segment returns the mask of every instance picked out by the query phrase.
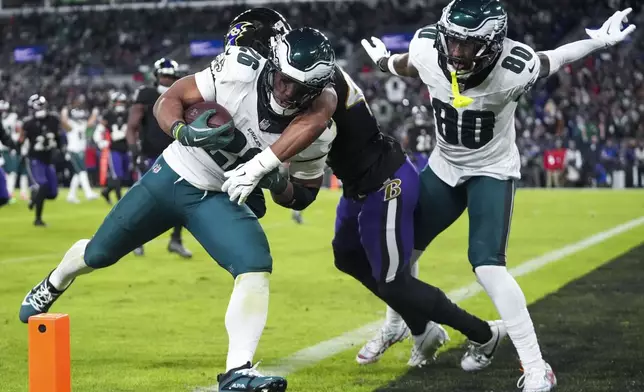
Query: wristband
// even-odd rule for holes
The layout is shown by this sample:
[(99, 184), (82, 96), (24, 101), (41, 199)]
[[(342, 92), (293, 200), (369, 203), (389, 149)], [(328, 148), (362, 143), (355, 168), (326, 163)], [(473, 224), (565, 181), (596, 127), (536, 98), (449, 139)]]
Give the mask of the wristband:
[(172, 124), (171, 131), (172, 136), (176, 139), (179, 139), (179, 134), (182, 128), (186, 126), (185, 122), (179, 120)]

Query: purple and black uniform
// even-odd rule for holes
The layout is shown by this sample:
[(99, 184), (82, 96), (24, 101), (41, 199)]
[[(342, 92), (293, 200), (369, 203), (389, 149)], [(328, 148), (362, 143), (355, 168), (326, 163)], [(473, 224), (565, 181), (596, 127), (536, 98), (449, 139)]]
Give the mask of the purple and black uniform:
[(58, 191), (57, 175), (52, 160), (52, 152), (61, 146), (60, 123), (60, 119), (55, 114), (47, 114), (44, 118), (28, 117), (23, 124), (23, 130), (26, 139), (29, 142), (28, 163), (29, 175), (33, 185), (48, 190), (43, 196), (48, 199), (52, 199), (56, 198)]
[(158, 124), (153, 112), (153, 106), (160, 95), (155, 87), (147, 86), (143, 86), (136, 91), (133, 104), (141, 104), (145, 106), (145, 112), (141, 123), (141, 127), (139, 131), (139, 136), (141, 143), (141, 157), (143, 160), (145, 171), (149, 170), (158, 157), (160, 156), (165, 148), (175, 140), (165, 133)]
[(126, 139), (127, 121), (127, 112), (118, 112), (110, 110), (103, 117), (107, 131), (110, 135), (111, 144), (110, 145), (110, 154), (109, 165), (111, 178), (120, 180), (124, 180), (128, 179), (128, 170), (130, 162), (128, 152), (128, 148)]
[(464, 311), (450, 301), (441, 290), (411, 276), (410, 269), (411, 254), (414, 247), (414, 215), (421, 186), (418, 172), (397, 141), (382, 134), (364, 99), (362, 93), (348, 75), (337, 67), (334, 78), (334, 88), (337, 94), (338, 106), (333, 116), (337, 129), (337, 135), (328, 154), (328, 164), (343, 184), (343, 194), (337, 207), (333, 248), (336, 267), (356, 279), (400, 314), (414, 336), (424, 334), (430, 321), (451, 326), (477, 342), (487, 342), (491, 337), (491, 332), (488, 324)]
[(342, 181), (343, 195), (338, 205), (333, 243), (335, 253), (365, 252), (374, 278), (379, 282), (387, 282), (393, 280), (398, 272), (409, 263), (414, 239), (413, 215), (419, 192), (419, 180), (418, 173), (397, 141), (382, 134), (364, 99), (350, 102), (351, 86), (356, 85), (339, 69), (335, 69), (334, 87), (338, 97), (338, 106), (333, 116), (338, 131), (328, 157), (328, 163), (336, 176)]

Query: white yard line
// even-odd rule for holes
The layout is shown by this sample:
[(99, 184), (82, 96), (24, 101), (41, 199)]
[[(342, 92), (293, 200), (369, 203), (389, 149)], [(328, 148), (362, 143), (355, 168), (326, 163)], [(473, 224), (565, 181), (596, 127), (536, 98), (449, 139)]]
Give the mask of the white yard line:
[[(301, 350), (282, 359), (274, 366), (261, 368), (262, 373), (269, 375), (275, 375), (284, 376), (320, 362), (345, 350), (363, 344), (382, 324), (384, 320), (379, 320), (328, 340)], [(545, 266), (563, 259), (644, 224), (644, 216), (643, 216), (581, 240), (527, 261), (510, 270), (513, 276), (520, 277), (536, 271)], [(473, 297), (482, 291), (482, 287), (476, 282), (451, 291), (447, 295), (455, 302), (459, 302)], [(214, 392), (218, 390), (217, 385), (205, 387), (199, 387), (193, 392)]]

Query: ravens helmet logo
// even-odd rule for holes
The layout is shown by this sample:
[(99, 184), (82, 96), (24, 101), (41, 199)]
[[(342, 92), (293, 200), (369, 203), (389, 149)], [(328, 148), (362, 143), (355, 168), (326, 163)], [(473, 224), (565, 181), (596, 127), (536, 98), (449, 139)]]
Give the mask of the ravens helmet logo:
[(236, 24), (230, 28), (226, 37), (226, 46), (238, 46), (238, 39), (241, 38), (248, 29), (254, 27), (252, 23), (245, 21)]

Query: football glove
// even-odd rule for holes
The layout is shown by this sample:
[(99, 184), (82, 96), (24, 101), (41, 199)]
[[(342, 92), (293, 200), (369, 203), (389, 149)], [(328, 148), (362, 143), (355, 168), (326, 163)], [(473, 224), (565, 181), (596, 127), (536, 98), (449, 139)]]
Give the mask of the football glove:
[(276, 168), (267, 174), (259, 181), (258, 186), (262, 188), (267, 189), (276, 194), (282, 194), (286, 190), (288, 183), (287, 178), (280, 174), (279, 169), (280, 168)]
[(226, 171), (224, 175), (227, 179), (222, 186), (222, 191), (228, 193), (231, 201), (236, 201), (239, 205), (243, 204), (254, 189), (258, 185), (262, 179), (280, 165), (280, 161), (275, 155), (270, 148), (266, 148), (265, 150), (255, 156), (247, 162), (230, 171)]
[(632, 24), (627, 26), (623, 31), (622, 28), (622, 23), (628, 23), (627, 15), (632, 12), (632, 8), (628, 8), (621, 11), (616, 11), (612, 16), (607, 19), (599, 29), (593, 30), (586, 28), (585, 31), (592, 39), (598, 40), (604, 43), (605, 47), (608, 47), (616, 44), (622, 41), (637, 28)]
[(378, 38), (372, 36), (370, 40), (362, 39), (361, 42), (362, 45), (365, 50), (374, 63), (379, 67), (382, 72), (388, 72), (387, 66), (387, 62), (391, 54), (387, 49), (384, 43)]
[(208, 124), (208, 119), (216, 113), (216, 109), (211, 109), (205, 111), (194, 120), (190, 125), (182, 121), (177, 121), (172, 127), (172, 136), (184, 146), (199, 147), (208, 150), (219, 150), (231, 143), (234, 137), (234, 124), (232, 120), (227, 123), (215, 128), (211, 128)]

